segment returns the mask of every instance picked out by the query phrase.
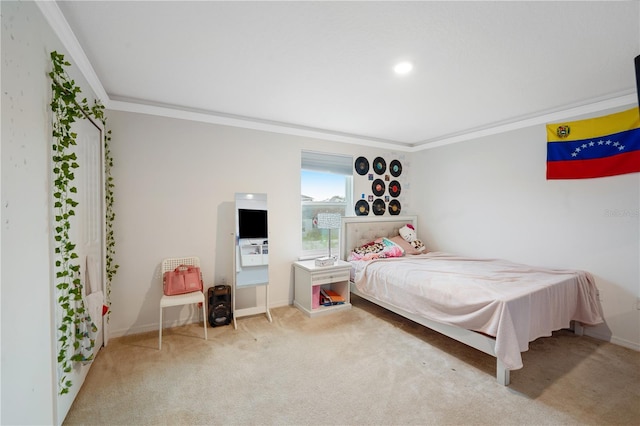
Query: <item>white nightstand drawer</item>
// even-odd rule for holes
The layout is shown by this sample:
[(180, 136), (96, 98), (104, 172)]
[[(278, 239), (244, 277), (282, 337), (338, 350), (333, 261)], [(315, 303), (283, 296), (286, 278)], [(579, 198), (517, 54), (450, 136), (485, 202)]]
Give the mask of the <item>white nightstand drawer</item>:
[(350, 274), (348, 270), (344, 271), (330, 271), (323, 273), (312, 274), (311, 279), (313, 285), (319, 285), (338, 281), (349, 280)]

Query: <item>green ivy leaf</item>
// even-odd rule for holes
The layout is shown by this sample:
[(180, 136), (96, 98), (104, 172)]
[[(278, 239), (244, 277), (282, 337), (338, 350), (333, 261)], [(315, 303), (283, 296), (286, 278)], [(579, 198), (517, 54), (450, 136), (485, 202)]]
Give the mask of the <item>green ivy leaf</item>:
[[(59, 340), (58, 363), (64, 372), (70, 372), (72, 368), (70, 362), (77, 360), (84, 360), (80, 354), (69, 354), (69, 344), (77, 350), (84, 342), (83, 336), (76, 335), (74, 342), (69, 326), (85, 321), (85, 309), (82, 303), (82, 283), (79, 277), (80, 266), (69, 262), (80, 257), (74, 251), (76, 246), (70, 237), (71, 223), (70, 218), (74, 216), (78, 201), (72, 199), (68, 194), (77, 194), (77, 188), (71, 184), (75, 179), (74, 169), (80, 168), (76, 152), (70, 152), (69, 148), (77, 145), (77, 134), (72, 129), (72, 124), (88, 115), (101, 121), (105, 129), (103, 136), (105, 173), (105, 232), (109, 235), (106, 240), (105, 267), (108, 278), (107, 287), (107, 298), (110, 293), (110, 282), (118, 265), (114, 265), (110, 254), (114, 253), (113, 221), (116, 217), (113, 213), (113, 186), (110, 168), (114, 165), (108, 143), (111, 139), (111, 130), (106, 128), (106, 120), (104, 116), (104, 106), (95, 100), (91, 107), (86, 97), (77, 102), (81, 90), (65, 71), (65, 67), (72, 66), (60, 53), (53, 50), (50, 54), (52, 65), (52, 71), (48, 73), (51, 80), (52, 99), (49, 105), (53, 114), (52, 133), (54, 140), (52, 146), (52, 159), (54, 178), (54, 187), (55, 229), (54, 238), (57, 244), (54, 248), (56, 256), (56, 287), (60, 293), (58, 303), (64, 313), (60, 329), (63, 334)], [(68, 393), (68, 389), (72, 386), (72, 382), (63, 377), (59, 381), (59, 394)], [(97, 331), (95, 324), (90, 324), (92, 330)], [(89, 343), (92, 348), (95, 343), (91, 338)], [(105, 304), (111, 305), (107, 299)]]

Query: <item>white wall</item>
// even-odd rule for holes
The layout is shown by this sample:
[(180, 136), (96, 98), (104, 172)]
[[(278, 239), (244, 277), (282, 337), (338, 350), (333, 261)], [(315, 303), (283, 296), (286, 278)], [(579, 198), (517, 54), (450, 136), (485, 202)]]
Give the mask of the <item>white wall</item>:
[[(0, 6), (2, 23), (1, 48), (2, 99), (1, 130), (1, 288), (0, 312), (1, 320), (0, 369), (1, 379), (0, 424), (56, 424), (56, 381), (57, 355), (52, 291), (54, 286), (51, 265), (52, 246), (50, 194), (51, 182), (50, 175), (51, 115), (49, 106), (51, 89), (48, 73), (51, 69), (49, 54), (53, 49), (68, 56), (57, 38), (33, 2), (1, 1)], [(83, 94), (89, 99), (95, 97), (84, 80), (71, 69), (69, 74), (83, 90)]]
[[(364, 147), (199, 123), (109, 111), (109, 126), (113, 131), (114, 176), (116, 180), (116, 261), (122, 265), (113, 284), (111, 329), (117, 335), (157, 329), (157, 307), (161, 292), (156, 269), (164, 256), (196, 254), (202, 257), (207, 286), (231, 276), (234, 192), (266, 192), (269, 196), (271, 236), (270, 263), (272, 306), (290, 303), (292, 295), (290, 262), (300, 253), (300, 224), (299, 176), (300, 150), (306, 149), (372, 157), (389, 153)], [(639, 174), (581, 181), (545, 181), (544, 174), (546, 147), (543, 127), (532, 128), (412, 154), (404, 164), (411, 181), (402, 191), (412, 195), (403, 213), (420, 215), (421, 236), (431, 248), (482, 256), (494, 256), (541, 265), (587, 269), (597, 275), (607, 325), (594, 330), (600, 336), (636, 348), (640, 346), (639, 316), (635, 306), (639, 292), (638, 243)], [(55, 50), (67, 54), (33, 2), (1, 1), (2, 96), (0, 169), (1, 173), (0, 328), (0, 424), (52, 424), (56, 422), (55, 333), (53, 322), (50, 210), (50, 123), (49, 52)], [(95, 96), (73, 67), (69, 71), (90, 100)], [(166, 316), (171, 320), (188, 317), (188, 311)]]
[[(640, 350), (640, 311), (635, 307), (640, 293), (640, 233), (639, 229), (640, 173), (595, 179), (575, 180), (546, 180), (546, 127), (542, 125), (420, 152), (413, 155), (414, 188), (420, 187), (420, 195), (413, 198), (419, 217), (420, 235), (430, 249), (484, 257), (497, 257), (540, 266), (583, 269), (595, 274), (602, 301), (606, 325), (587, 329), (587, 334)], [(600, 116), (613, 111), (603, 111)]]
[[(225, 282), (231, 285), (232, 273), (233, 235), (235, 226), (234, 199), (236, 192), (267, 193), (269, 210), (269, 246), (270, 307), (292, 304), (293, 294), (291, 264), (301, 252), (300, 166), (302, 149), (369, 157), (390, 154), (381, 150), (302, 137), (124, 112), (108, 111), (108, 127), (113, 132), (112, 149), (115, 165), (112, 171), (116, 186), (116, 263), (121, 264), (111, 289), (112, 311), (110, 326), (112, 336), (157, 330), (159, 300), (162, 294), (159, 265), (163, 258), (186, 255), (200, 256), (206, 287)], [(263, 288), (238, 291), (237, 308), (252, 308), (263, 302)], [(165, 309), (166, 326), (196, 319), (195, 314), (189, 307)]]

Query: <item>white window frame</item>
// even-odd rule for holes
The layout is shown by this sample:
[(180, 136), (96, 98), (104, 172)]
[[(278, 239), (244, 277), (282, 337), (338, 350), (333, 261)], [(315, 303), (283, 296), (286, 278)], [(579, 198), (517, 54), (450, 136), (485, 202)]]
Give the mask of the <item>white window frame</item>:
[[(338, 206), (342, 207), (341, 212), (343, 216), (353, 216), (350, 206), (353, 206), (353, 157), (348, 155), (326, 153), (311, 151), (302, 151), (301, 156), (301, 172), (304, 170), (341, 175), (345, 177), (345, 198), (344, 202), (306, 201), (301, 197), (301, 212), (310, 207), (326, 211), (335, 211)], [(301, 241), (302, 252), (299, 259), (308, 259), (326, 256), (328, 251), (327, 247), (310, 250), (304, 250), (304, 241)], [(339, 255), (340, 229), (331, 231), (331, 240), (333, 248), (338, 243), (337, 248), (332, 249), (332, 255)], [(301, 214), (301, 231), (302, 229), (301, 238), (304, 239), (306, 226), (309, 226), (303, 222), (308, 220)]]

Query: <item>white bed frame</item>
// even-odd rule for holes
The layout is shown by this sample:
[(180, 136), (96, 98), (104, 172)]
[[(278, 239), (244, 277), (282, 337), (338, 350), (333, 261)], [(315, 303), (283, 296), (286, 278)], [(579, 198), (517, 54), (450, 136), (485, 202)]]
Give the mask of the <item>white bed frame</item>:
[[(342, 219), (341, 246), (341, 259), (346, 260), (350, 251), (354, 248), (372, 240), (377, 237), (392, 237), (399, 234), (398, 229), (410, 222), (418, 232), (417, 221), (417, 216), (396, 216), (394, 217), (346, 217)], [(352, 293), (402, 316), (442, 334), (472, 347), (490, 355), (496, 357), (495, 346), (495, 339), (486, 335), (458, 327), (433, 321), (422, 317), (361, 293), (352, 282), (350, 287)], [(510, 381), (510, 372), (497, 357), (496, 376), (498, 382), (506, 387)]]
[[(495, 345), (495, 338), (470, 330), (430, 320), (364, 294), (359, 291), (352, 281), (349, 290), (354, 294), (404, 317), (492, 356), (496, 357), (496, 380), (502, 385), (507, 386), (510, 382), (510, 372), (496, 356)], [(418, 232), (417, 216), (394, 216), (390, 217), (346, 217), (342, 218), (341, 241), (341, 259), (346, 260), (351, 250), (355, 247), (360, 246), (378, 237), (391, 237), (399, 235), (398, 229), (410, 222)], [(574, 334), (583, 335), (582, 325), (574, 321), (572, 323)]]

